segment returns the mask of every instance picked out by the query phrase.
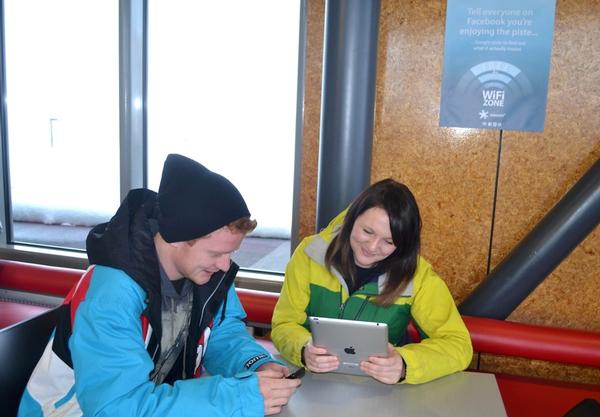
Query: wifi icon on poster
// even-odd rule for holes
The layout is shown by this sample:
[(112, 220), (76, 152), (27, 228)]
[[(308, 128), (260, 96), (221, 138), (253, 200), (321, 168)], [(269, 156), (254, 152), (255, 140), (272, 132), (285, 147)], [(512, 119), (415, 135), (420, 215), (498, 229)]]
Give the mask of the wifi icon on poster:
[(500, 60), (490, 60), (475, 64), (469, 68), (460, 76), (455, 86), (443, 92), (440, 119), (440, 126), (456, 126), (495, 129), (509, 129), (529, 124), (537, 115), (537, 107), (532, 99), (536, 96), (534, 88), (525, 73), (516, 65)]
[(487, 61), (478, 64), (470, 68), (463, 76), (460, 80), (456, 88), (456, 93), (470, 96), (474, 93), (485, 90), (496, 89), (504, 90), (506, 94), (516, 97), (523, 97), (532, 94), (533, 90), (530, 82), (523, 72), (516, 66), (507, 62), (501, 61)]

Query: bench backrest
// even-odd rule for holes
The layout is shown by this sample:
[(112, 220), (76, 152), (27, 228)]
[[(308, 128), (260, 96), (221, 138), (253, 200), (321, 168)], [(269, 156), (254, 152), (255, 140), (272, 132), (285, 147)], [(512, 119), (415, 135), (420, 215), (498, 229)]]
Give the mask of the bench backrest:
[[(470, 332), (475, 352), (521, 357), (587, 366), (600, 367), (600, 332), (593, 332), (518, 323), (501, 320), (467, 316), (462, 316)], [(64, 297), (76, 282), (84, 271), (78, 270), (4, 260), (0, 260), (0, 288), (5, 288), (59, 296)], [(273, 311), (279, 295), (275, 293), (238, 288), (237, 292), (248, 316), (248, 322), (270, 326)], [(417, 335), (416, 330), (411, 328), (412, 335)]]
[(16, 416), (20, 400), (29, 378), (34, 368), (42, 354), (58, 317), (57, 309), (52, 309), (36, 317), (0, 330), (0, 367), (1, 371), (0, 384), (0, 416)]

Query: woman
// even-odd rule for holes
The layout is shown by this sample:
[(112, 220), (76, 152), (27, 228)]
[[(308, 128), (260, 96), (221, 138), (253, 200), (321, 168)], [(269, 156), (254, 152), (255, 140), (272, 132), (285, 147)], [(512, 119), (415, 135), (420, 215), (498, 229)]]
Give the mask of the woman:
[[(387, 323), (389, 331), (388, 357), (372, 357), (361, 363), (361, 370), (381, 382), (391, 384), (399, 382), (422, 383), (466, 368), (472, 359), (472, 347), (469, 334), (460, 316), (447, 286), (426, 261), (419, 256), (421, 220), (414, 196), (406, 186), (391, 179), (387, 179), (374, 184), (361, 193), (346, 211), (337, 216), (324, 230), (303, 240), (297, 248), (287, 266), (284, 284), (273, 316), (271, 337), (276, 347), (285, 359), (297, 366), (304, 365), (313, 372), (330, 372), (340, 365), (337, 357), (312, 344), (307, 316), (328, 317)], [(418, 343), (408, 343), (407, 324), (412, 318), (421, 333), (422, 341)]]

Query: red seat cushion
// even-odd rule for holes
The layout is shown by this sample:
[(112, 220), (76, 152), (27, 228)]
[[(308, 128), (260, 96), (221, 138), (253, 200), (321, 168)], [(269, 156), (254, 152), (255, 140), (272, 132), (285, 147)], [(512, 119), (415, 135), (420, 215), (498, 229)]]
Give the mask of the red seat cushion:
[(568, 411), (585, 398), (593, 398), (600, 401), (600, 386), (553, 381), (517, 376), (497, 374), (496, 377), (508, 417), (563, 417)]
[(49, 308), (45, 307), (25, 304), (7, 301), (0, 301), (0, 329), (1, 329), (20, 322), (37, 316), (49, 310)]

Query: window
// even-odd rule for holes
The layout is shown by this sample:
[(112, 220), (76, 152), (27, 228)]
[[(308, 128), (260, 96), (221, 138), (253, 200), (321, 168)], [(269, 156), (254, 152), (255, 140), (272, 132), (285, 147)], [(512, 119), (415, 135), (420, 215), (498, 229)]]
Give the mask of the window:
[(162, 165), (168, 153), (181, 153), (194, 159), (231, 180), (241, 191), (258, 226), (234, 258), (244, 268), (283, 271), (290, 254), (290, 237), (292, 213), (299, 23), (300, 1), (265, 0), (253, 3), (245, 0), (212, 1), (180, 0), (163, 1), (153, 0), (149, 2), (148, 27), (148, 152), (149, 187), (156, 190), (159, 184)]
[[(5, 138), (8, 152), (3, 180), (9, 184), (9, 198), (8, 235), (0, 228), (4, 242), (83, 250), (89, 228), (110, 218), (128, 189), (141, 183), (146, 164), (148, 187), (157, 191), (163, 162), (168, 153), (178, 152), (195, 159), (228, 178), (240, 189), (259, 225), (234, 258), (242, 267), (264, 271), (282, 272), (290, 254), (296, 134), (298, 64), (301, 0), (221, 1), (147, 0), (110, 1), (90, 0), (4, 0), (4, 18), (6, 86)], [(139, 104), (147, 74), (146, 94), (145, 117), (128, 118), (126, 102)], [(135, 94), (126, 92), (129, 81), (135, 84)], [(135, 65), (122, 65), (132, 57)], [(128, 36), (137, 39), (129, 44)], [(144, 28), (144, 13), (148, 20)]]
[(37, 243), (52, 246), (83, 248), (89, 226), (105, 221), (112, 215), (119, 203), (119, 186), (118, 17), (118, 2), (101, 0), (5, 0), (5, 62), (7, 85), (7, 122), (13, 241), (23, 243)]

